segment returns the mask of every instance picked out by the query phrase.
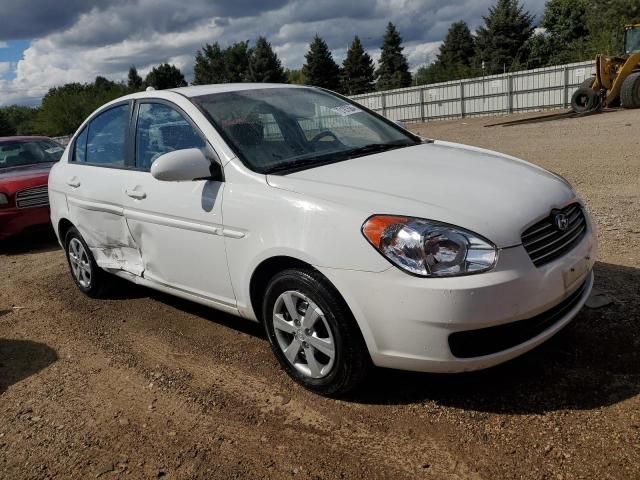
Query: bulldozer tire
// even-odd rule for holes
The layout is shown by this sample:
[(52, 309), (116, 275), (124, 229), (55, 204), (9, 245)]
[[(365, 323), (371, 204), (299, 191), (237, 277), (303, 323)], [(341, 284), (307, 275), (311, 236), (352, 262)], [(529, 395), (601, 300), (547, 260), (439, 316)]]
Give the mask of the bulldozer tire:
[(640, 72), (629, 75), (626, 79), (625, 79), (621, 87), (620, 97), (622, 106), (625, 108), (640, 108)]
[(594, 111), (600, 107), (601, 103), (600, 96), (594, 90), (589, 87), (579, 87), (574, 93), (571, 100), (571, 106), (574, 112), (579, 113)]
[(580, 88), (584, 87), (585, 88), (589, 88), (591, 89), (595, 81), (595, 76), (593, 76), (586, 79), (580, 84)]

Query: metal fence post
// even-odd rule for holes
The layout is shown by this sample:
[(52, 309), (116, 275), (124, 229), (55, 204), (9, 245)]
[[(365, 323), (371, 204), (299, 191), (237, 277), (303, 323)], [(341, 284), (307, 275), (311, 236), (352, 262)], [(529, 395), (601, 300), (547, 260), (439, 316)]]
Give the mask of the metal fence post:
[(464, 82), (460, 81), (459, 85), (460, 97), (460, 114), (461, 118), (465, 118), (465, 107), (464, 86)]
[(386, 96), (385, 92), (381, 92), (381, 99), (382, 115), (386, 117)]
[(563, 66), (563, 104), (564, 108), (568, 108), (569, 104), (569, 70), (567, 66)]
[(424, 93), (424, 89), (420, 87), (419, 92), (420, 112), (420, 117), (422, 122), (425, 122), (426, 118), (425, 119), (425, 114)]
[(507, 113), (509, 114), (513, 113), (513, 74), (509, 73), (510, 74), (507, 74)]

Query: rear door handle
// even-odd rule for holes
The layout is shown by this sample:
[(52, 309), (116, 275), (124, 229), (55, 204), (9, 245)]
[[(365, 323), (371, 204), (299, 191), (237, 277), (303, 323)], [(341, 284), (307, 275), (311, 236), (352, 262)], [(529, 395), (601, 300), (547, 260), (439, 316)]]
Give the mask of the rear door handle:
[(140, 200), (146, 198), (146, 194), (142, 191), (137, 190), (133, 189), (126, 189), (125, 192), (129, 197)]
[(67, 181), (67, 185), (73, 188), (78, 188), (81, 184), (79, 180), (75, 177), (72, 178)]

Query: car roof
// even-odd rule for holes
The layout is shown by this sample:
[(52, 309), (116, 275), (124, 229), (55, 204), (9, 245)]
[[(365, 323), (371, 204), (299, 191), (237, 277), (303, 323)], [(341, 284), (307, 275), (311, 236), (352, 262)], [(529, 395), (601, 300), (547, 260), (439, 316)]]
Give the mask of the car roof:
[(24, 142), (42, 140), (52, 140), (48, 137), (44, 136), (9, 136), (5, 137), (0, 137), (0, 143), (9, 141), (14, 142), (18, 141), (19, 142)]
[(128, 95), (118, 100), (134, 98), (132, 99), (137, 99), (151, 97), (157, 97), (160, 92), (174, 92), (188, 98), (213, 94), (240, 91), (261, 89), (284, 88), (311, 88), (303, 85), (298, 85), (271, 83), (228, 83), (226, 84), (216, 84), (192, 86), (176, 88), (172, 89), (144, 91)]

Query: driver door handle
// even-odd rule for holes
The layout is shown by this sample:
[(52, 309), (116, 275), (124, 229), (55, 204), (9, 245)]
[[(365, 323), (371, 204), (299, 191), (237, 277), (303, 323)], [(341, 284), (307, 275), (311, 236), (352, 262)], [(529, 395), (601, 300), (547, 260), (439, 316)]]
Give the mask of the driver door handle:
[(81, 184), (79, 180), (75, 177), (73, 177), (67, 181), (67, 185), (73, 188), (78, 188)]
[(145, 192), (133, 189), (125, 189), (125, 194), (132, 198), (140, 200), (146, 198), (146, 194)]

